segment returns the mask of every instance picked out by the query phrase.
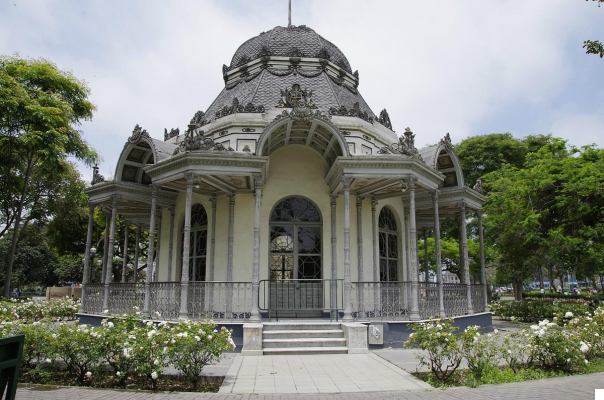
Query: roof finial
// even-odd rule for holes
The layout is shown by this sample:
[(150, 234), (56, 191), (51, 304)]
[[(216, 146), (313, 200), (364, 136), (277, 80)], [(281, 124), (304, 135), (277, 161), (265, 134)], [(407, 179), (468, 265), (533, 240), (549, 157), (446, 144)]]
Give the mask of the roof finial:
[(291, 0), (289, 0), (289, 5), (288, 22), (288, 28), (291, 28)]

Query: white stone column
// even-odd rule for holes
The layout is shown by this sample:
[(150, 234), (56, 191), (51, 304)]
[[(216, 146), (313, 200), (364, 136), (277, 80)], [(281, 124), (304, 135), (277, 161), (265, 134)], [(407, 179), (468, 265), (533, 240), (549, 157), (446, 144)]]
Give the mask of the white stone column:
[(463, 277), (465, 278), (463, 283), (466, 285), (467, 293), (468, 314), (474, 314), (473, 309), (471, 295), (470, 275), (469, 270), (468, 245), (467, 247), (467, 233), (466, 222), (465, 203), (462, 201), (459, 205), (460, 211), (460, 238), (463, 260), (462, 269), (463, 267)]
[(484, 241), (484, 237), (482, 221), (482, 210), (480, 209), (476, 211), (478, 223), (479, 236), (479, 240), (481, 273), (481, 283), (483, 287), (485, 307), (485, 311), (489, 310), (488, 309), (487, 287), (486, 266), (485, 260)]
[(227, 281), (230, 282), (233, 280), (233, 256), (234, 234), (234, 218), (235, 198), (235, 194), (228, 195), (229, 201), (229, 215), (228, 238), (228, 243), (227, 266)]
[(427, 237), (427, 229), (423, 229), (423, 233), (424, 253), (424, 280), (427, 284), (429, 281), (429, 262), (428, 258)]
[(351, 283), (351, 271), (350, 248), (350, 186), (353, 178), (345, 176), (342, 180), (344, 192), (344, 304), (344, 315), (342, 321), (345, 322), (349, 322), (353, 320), (351, 312), (352, 308)]
[(379, 253), (378, 224), (377, 219), (376, 208), (379, 202), (373, 198), (371, 205), (372, 218), (373, 262), (373, 283), (371, 284), (371, 288), (374, 294), (374, 300), (373, 309), (377, 317), (377, 312), (382, 309), (379, 305), (379, 260)]
[(136, 228), (135, 245), (134, 267), (133, 272), (133, 282), (135, 283), (137, 282), (138, 272), (139, 260), (140, 248), (140, 244), (141, 228), (138, 224)]
[[(175, 207), (169, 207), (170, 215), (170, 234), (168, 254), (168, 281), (173, 281), (172, 269), (173, 255), (174, 230), (175, 214)], [(176, 281), (175, 277), (174, 281)]]
[(432, 193), (432, 197), (434, 209), (434, 222), (435, 244), (436, 272), (436, 280), (438, 285), (439, 301), (439, 313), (441, 318), (445, 318), (446, 316), (444, 305), (444, 289), (442, 277), (442, 262), (441, 253), (440, 230), (439, 210), (438, 199), (438, 195), (440, 191), (436, 190)]
[(126, 282), (126, 271), (128, 255), (128, 245), (129, 225), (130, 225), (128, 221), (125, 221), (124, 232), (124, 243), (123, 256), (122, 271), (121, 282), (124, 283)]
[(253, 176), (254, 180), (255, 208), (254, 209), (254, 231), (253, 254), (252, 286), (252, 309), (250, 319), (250, 321), (256, 322), (260, 321), (260, 315), (258, 307), (259, 293), (259, 280), (260, 236), (260, 227), (261, 205), (262, 192), (263, 178), (261, 174), (256, 174)]
[(154, 256), (156, 267), (154, 270), (153, 282), (158, 282), (159, 278), (160, 259), (161, 241), (162, 222), (163, 210), (162, 208), (158, 208), (157, 213), (157, 245), (155, 257)]
[[(335, 312), (338, 313), (337, 308), (337, 261), (337, 194), (330, 196), (331, 214), (331, 279), (332, 277), (331, 286), (331, 304), (332, 312), (336, 308)], [(338, 317), (336, 315), (332, 315), (332, 318)]]
[(150, 217), (149, 238), (147, 262), (145, 285), (145, 292), (144, 313), (150, 313), (149, 305), (150, 307), (151, 288), (150, 284), (151, 284), (153, 276), (154, 249), (155, 235), (155, 228), (157, 205), (158, 185), (152, 185), (151, 206)]
[(106, 217), (105, 222), (104, 246), (103, 251), (103, 263), (101, 275), (101, 282), (103, 285), (106, 279), (107, 263), (108, 256), (109, 240), (109, 236), (111, 219), (111, 215), (106, 208), (104, 211)]
[(112, 277), (112, 262), (114, 253), (115, 233), (116, 227), (117, 209), (119, 198), (117, 195), (112, 195), (112, 209), (110, 225), (110, 231), (107, 250), (107, 266), (105, 276), (104, 296), (103, 303), (103, 311), (108, 310), (109, 306), (109, 296), (110, 292), (109, 287)]
[(229, 201), (229, 216), (228, 239), (227, 267), (227, 276), (226, 299), (226, 310), (227, 314), (231, 314), (232, 310), (233, 283), (229, 283), (233, 281), (233, 257), (234, 235), (234, 222), (235, 200), (235, 194), (230, 194), (232, 195), (228, 195)]
[(410, 267), (409, 269), (411, 273), (411, 299), (410, 320), (420, 320), (419, 307), (419, 287), (418, 266), (417, 262), (418, 258), (417, 251), (417, 230), (416, 225), (415, 192), (415, 179), (412, 177), (408, 177), (407, 181), (409, 189), (409, 200), (410, 244)]
[(365, 288), (363, 284), (364, 280), (363, 249), (362, 213), (362, 207), (363, 197), (358, 195), (356, 196), (357, 218), (357, 235), (358, 269), (358, 282), (357, 286), (358, 296), (358, 312), (363, 312), (366, 308), (364, 300), (364, 292)]
[(210, 242), (210, 261), (208, 279), (206, 279), (210, 282), (209, 287), (209, 300), (205, 311), (210, 311), (214, 309), (213, 304), (213, 297), (214, 287), (215, 275), (215, 243), (216, 221), (217, 199), (215, 195), (210, 198), (212, 209), (211, 221)]
[(86, 242), (84, 261), (84, 266), (82, 282), (82, 292), (80, 305), (79, 312), (82, 313), (84, 312), (84, 303), (86, 300), (86, 286), (89, 282), (91, 265), (90, 264), (90, 256), (92, 241), (92, 231), (94, 223), (94, 215), (95, 205), (89, 202), (89, 215)]
[(191, 173), (185, 173), (184, 176), (187, 182), (186, 193), (185, 216), (183, 235), (183, 249), (182, 256), (181, 279), (181, 294), (180, 313), (179, 311), (180, 318), (188, 318), (188, 289), (189, 285), (190, 249), (191, 216), (192, 200), (192, 194), (194, 179), (194, 175)]

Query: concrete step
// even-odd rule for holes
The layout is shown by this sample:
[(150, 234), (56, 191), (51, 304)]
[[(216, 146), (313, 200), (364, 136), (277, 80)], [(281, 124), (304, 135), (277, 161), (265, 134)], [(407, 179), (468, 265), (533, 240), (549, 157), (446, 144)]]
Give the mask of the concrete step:
[(303, 338), (295, 337), (297, 338), (281, 339), (263, 339), (263, 349), (276, 348), (295, 348), (302, 347), (307, 348), (342, 347), (346, 346), (346, 338)]
[(339, 329), (331, 329), (309, 330), (311, 329), (297, 330), (290, 329), (286, 330), (273, 330), (263, 331), (263, 339), (281, 339), (304, 338), (343, 338), (343, 330)]
[(348, 354), (348, 347), (291, 347), (289, 348), (267, 348), (263, 349), (263, 355), (296, 355), (319, 354)]
[(297, 330), (341, 330), (341, 324), (336, 322), (269, 322), (267, 323), (263, 323), (263, 331), (270, 331)]

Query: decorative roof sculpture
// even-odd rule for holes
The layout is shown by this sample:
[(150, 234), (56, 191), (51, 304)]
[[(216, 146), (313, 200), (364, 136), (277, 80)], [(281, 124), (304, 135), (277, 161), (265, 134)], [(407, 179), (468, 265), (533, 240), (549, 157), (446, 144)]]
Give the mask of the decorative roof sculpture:
[(404, 135), (399, 137), (398, 143), (394, 143), (389, 146), (381, 148), (377, 153), (384, 154), (400, 154), (423, 161), (423, 159), (418, 150), (415, 146), (415, 135), (408, 126), (405, 130)]

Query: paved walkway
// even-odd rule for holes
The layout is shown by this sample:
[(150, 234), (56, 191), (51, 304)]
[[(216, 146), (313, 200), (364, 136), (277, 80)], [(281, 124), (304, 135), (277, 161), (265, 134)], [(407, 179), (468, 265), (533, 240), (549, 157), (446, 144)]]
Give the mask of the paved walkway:
[(252, 393), (256, 394), (277, 393), (295, 393), (302, 394), (371, 392), (401, 390), (415, 390), (430, 389), (431, 386), (416, 378), (406, 371), (371, 353), (366, 354), (300, 355), (288, 355), (236, 357), (227, 375), (219, 393)]
[[(571, 400), (595, 399), (595, 389), (604, 388), (604, 373), (594, 374), (499, 385), (484, 385), (475, 389), (463, 388), (420, 390), (405, 390), (363, 393), (313, 394), (206, 394), (184, 393), (156, 393), (110, 390), (99, 390), (83, 388), (64, 388), (52, 390), (40, 390), (24, 388), (19, 388), (17, 394), (17, 400), (169, 400), (236, 400), (319, 399), (323, 400), (332, 399), (391, 399), (424, 400), (528, 400), (544, 399), (553, 400)], [(604, 394), (600, 393), (596, 400), (604, 399)]]

